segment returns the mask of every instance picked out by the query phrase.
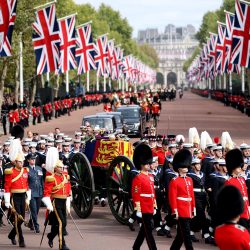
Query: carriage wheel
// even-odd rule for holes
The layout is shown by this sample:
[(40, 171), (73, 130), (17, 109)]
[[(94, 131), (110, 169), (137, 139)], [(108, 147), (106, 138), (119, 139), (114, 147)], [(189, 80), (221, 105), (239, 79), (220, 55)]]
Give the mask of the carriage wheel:
[(133, 206), (131, 198), (131, 170), (135, 167), (131, 161), (128, 157), (124, 156), (117, 156), (111, 163), (109, 170), (107, 185), (107, 190), (108, 202), (112, 213), (119, 223), (123, 224), (127, 224), (129, 218), (133, 211)]
[(69, 171), (72, 189), (72, 197), (73, 199), (72, 204), (73, 208), (77, 215), (81, 218), (86, 218), (92, 213), (94, 203), (93, 194), (95, 192), (95, 188), (93, 174), (91, 166), (87, 158), (83, 153), (77, 153), (71, 158), (70, 162)]

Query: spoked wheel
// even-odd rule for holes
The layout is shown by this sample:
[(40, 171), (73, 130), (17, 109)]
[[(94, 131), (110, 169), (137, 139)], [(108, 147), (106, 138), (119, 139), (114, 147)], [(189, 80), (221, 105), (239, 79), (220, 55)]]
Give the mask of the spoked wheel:
[(94, 203), (93, 194), (95, 192), (95, 188), (93, 174), (91, 166), (87, 158), (83, 153), (77, 153), (71, 158), (70, 162), (69, 171), (72, 189), (72, 195), (73, 199), (72, 204), (74, 210), (79, 217), (83, 218), (87, 218), (92, 212)]
[(131, 161), (128, 157), (124, 156), (117, 156), (111, 163), (109, 170), (107, 185), (107, 192), (108, 202), (112, 213), (119, 223), (123, 224), (127, 224), (129, 218), (133, 211), (133, 205), (131, 199), (131, 170), (135, 167)]

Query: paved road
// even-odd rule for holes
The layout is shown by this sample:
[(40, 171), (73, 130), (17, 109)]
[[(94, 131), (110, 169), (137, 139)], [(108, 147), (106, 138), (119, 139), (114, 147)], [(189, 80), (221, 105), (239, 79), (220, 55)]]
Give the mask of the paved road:
[[(244, 141), (250, 143), (249, 118), (237, 111), (229, 107), (224, 107), (223, 104), (213, 101), (185, 92), (183, 100), (178, 99), (174, 102), (164, 102), (158, 133), (163, 134), (169, 133), (182, 134), (186, 137), (188, 132), (188, 128), (196, 126), (199, 131), (207, 130), (213, 136), (220, 136), (223, 131), (229, 131), (234, 141), (240, 143)], [(93, 211), (92, 215), (87, 219), (83, 220), (78, 218), (72, 210), (72, 213), (80, 229), (84, 236), (84, 240), (81, 239), (77, 232), (72, 221), (68, 218), (68, 230), (70, 235), (66, 237), (66, 241), (69, 247), (74, 250), (125, 250), (130, 249), (139, 229), (137, 227), (136, 232), (132, 232), (125, 226), (120, 225), (113, 217), (108, 207), (103, 208), (96, 206)], [(72, 113), (71, 117), (65, 116), (58, 119), (54, 119), (48, 123), (43, 123), (34, 127), (32, 126), (28, 129), (44, 134), (54, 130), (55, 127), (59, 127), (68, 135), (73, 136), (75, 130), (79, 129), (83, 115), (93, 114), (102, 110), (102, 105), (95, 107), (85, 108)], [(41, 234), (35, 234), (24, 227), (25, 240), (28, 249), (39, 249), (39, 243), (41, 238)], [(6, 249), (10, 250), (18, 248), (10, 245), (10, 241), (6, 238), (10, 227), (8, 226), (0, 228), (0, 249)], [(172, 240), (156, 236), (156, 240), (158, 249), (163, 250), (169, 249)], [(194, 244), (195, 249), (199, 250), (204, 249), (217, 249), (209, 245), (205, 245), (203, 242)], [(41, 226), (44, 219), (44, 208), (42, 208), (39, 218)], [(49, 249), (46, 237), (41, 248), (42, 249)], [(58, 248), (57, 238), (55, 240), (54, 249)], [(144, 243), (142, 250), (148, 249)], [(6, 137), (0, 137), (2, 142)]]

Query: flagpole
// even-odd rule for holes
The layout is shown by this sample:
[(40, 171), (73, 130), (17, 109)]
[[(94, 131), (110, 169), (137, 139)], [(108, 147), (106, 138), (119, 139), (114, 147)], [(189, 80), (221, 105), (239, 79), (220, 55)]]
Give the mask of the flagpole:
[(89, 92), (90, 78), (90, 73), (91, 72), (87, 71), (87, 77), (86, 75), (87, 79), (87, 92)]
[(125, 86), (125, 80), (123, 75), (122, 77), (122, 91), (124, 94)]
[(47, 72), (46, 75), (46, 80), (48, 83), (49, 86), (50, 77), (49, 72)]
[(106, 91), (106, 78), (104, 73), (103, 79), (104, 77), (103, 90), (105, 93)]
[(230, 72), (229, 75), (229, 90), (232, 94), (232, 72)]
[(77, 12), (73, 14), (71, 14), (69, 15), (64, 17), (58, 18), (57, 17), (57, 21), (64, 20), (62, 19), (67, 19), (74, 16), (77, 16)]
[(121, 80), (122, 79), (118, 78), (118, 88), (120, 91), (121, 87)]
[(66, 74), (66, 95), (70, 94), (69, 93), (69, 73), (67, 69)]
[(226, 83), (227, 80), (225, 72), (223, 75), (224, 81), (224, 85), (223, 89), (227, 89), (227, 81)]
[(86, 26), (87, 24), (91, 24), (92, 22), (92, 20), (91, 20), (87, 22), (79, 25), (75, 27), (77, 28), (75, 29), (81, 28), (79, 27)]
[(242, 67), (242, 93), (245, 93), (245, 69), (246, 68)]
[(34, 6), (34, 10), (38, 11), (38, 10), (46, 7), (51, 5), (52, 4), (56, 3), (57, 1), (58, 0), (53, 0), (55, 1), (52, 1), (48, 3), (35, 7)]
[(209, 77), (208, 82), (209, 80), (208, 84), (209, 96), (208, 98), (211, 99), (211, 91), (210, 93), (211, 89), (211, 79)]
[(22, 32), (20, 32), (20, 38), (19, 42), (20, 48), (20, 77), (19, 75), (20, 79), (20, 102), (23, 102), (23, 49), (22, 36)]
[(96, 78), (96, 92), (99, 92), (99, 76), (97, 71)]
[(109, 77), (109, 83), (108, 83), (110, 91), (111, 91), (111, 77)]

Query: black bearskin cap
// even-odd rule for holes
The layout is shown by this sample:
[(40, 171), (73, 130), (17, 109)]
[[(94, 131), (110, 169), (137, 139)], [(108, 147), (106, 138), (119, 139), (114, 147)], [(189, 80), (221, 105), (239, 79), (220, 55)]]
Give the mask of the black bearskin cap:
[(17, 140), (17, 138), (21, 138), (19, 139), (22, 140), (24, 136), (24, 130), (22, 126), (20, 125), (15, 125), (11, 130), (11, 136), (14, 136)]
[(147, 145), (143, 143), (141, 143), (135, 148), (133, 156), (133, 160), (135, 167), (139, 170), (141, 169), (141, 165), (149, 164), (153, 163), (152, 162), (153, 157), (151, 148)]
[(13, 106), (13, 110), (17, 109), (18, 107), (17, 103), (13, 103), (13, 104), (12, 108)]
[(239, 167), (242, 167), (244, 163), (244, 160), (243, 155), (241, 150), (237, 149), (233, 149), (229, 151), (228, 151), (225, 157), (226, 165), (229, 175), (231, 175), (233, 170)]
[(239, 190), (235, 187), (231, 185), (226, 185), (222, 187), (218, 193), (216, 201), (217, 212), (217, 216), (220, 221), (220, 223), (224, 223), (233, 219), (242, 214), (244, 210), (244, 203), (243, 198)]
[(178, 172), (178, 169), (181, 168), (189, 168), (191, 167), (192, 159), (192, 155), (190, 151), (186, 149), (180, 149), (175, 155), (173, 161), (173, 167), (176, 172)]

